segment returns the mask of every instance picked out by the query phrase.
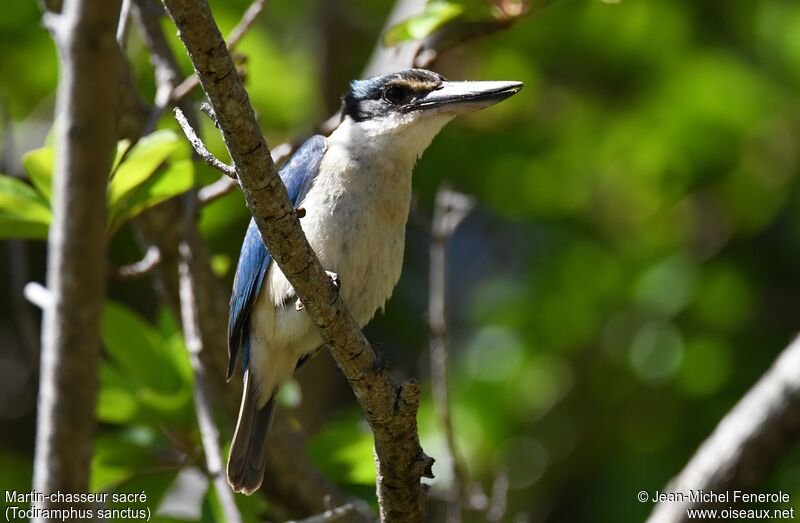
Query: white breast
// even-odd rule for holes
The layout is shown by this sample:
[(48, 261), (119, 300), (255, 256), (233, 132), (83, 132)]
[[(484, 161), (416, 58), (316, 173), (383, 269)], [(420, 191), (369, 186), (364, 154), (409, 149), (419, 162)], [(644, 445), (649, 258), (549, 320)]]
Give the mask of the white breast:
[[(354, 139), (337, 131), (329, 140), (328, 149), (322, 161), (319, 174), (307, 196), (300, 206), (307, 212), (301, 223), (311, 245), (325, 268), (339, 274), (342, 286), (340, 292), (358, 323), (363, 326), (390, 297), (401, 273), (405, 232), (411, 196), (411, 174), (415, 158), (399, 159), (393, 155), (386, 155), (374, 144)], [(270, 279), (270, 289), (273, 303), (281, 303), (292, 289), (279, 270), (273, 270)]]
[[(411, 174), (417, 158), (449, 117), (431, 122), (430, 129), (415, 127), (417, 134), (391, 137), (375, 133), (368, 124), (356, 124), (347, 118), (328, 140), (328, 148), (322, 160), (319, 172), (306, 198), (300, 205), (307, 213), (300, 221), (305, 234), (325, 269), (338, 273), (341, 283), (340, 293), (359, 325), (364, 326), (389, 299), (401, 274), (406, 226), (411, 198)], [(262, 400), (291, 375), (298, 358), (316, 349), (322, 342), (305, 311), (296, 311), (293, 289), (274, 262), (268, 272), (264, 287), (255, 304), (252, 325), (252, 343), (260, 349), (253, 350), (252, 359), (262, 391)]]

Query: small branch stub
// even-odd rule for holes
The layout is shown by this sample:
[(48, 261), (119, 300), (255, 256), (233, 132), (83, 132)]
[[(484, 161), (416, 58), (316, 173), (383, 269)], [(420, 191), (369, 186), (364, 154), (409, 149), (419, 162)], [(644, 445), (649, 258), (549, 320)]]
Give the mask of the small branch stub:
[(110, 269), (111, 276), (120, 279), (133, 279), (142, 277), (147, 275), (157, 268), (162, 261), (162, 257), (160, 249), (154, 245), (150, 245), (144, 255), (139, 261), (119, 267)]

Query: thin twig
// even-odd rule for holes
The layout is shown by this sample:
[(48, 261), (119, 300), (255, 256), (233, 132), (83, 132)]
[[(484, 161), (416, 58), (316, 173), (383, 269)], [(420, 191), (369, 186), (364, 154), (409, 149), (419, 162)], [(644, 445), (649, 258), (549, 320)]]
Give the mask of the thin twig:
[(776, 464), (800, 439), (800, 371), (800, 335), (778, 357), (771, 367), (721, 421), (679, 474), (663, 489), (663, 493), (677, 493), (670, 501), (657, 503), (647, 523), (676, 523), (689, 521), (688, 509), (706, 508), (710, 506), (690, 499), (691, 491), (724, 492), (736, 489), (746, 491), (756, 486), (766, 477)]
[(500, 471), (496, 476), (492, 486), (490, 502), (486, 514), (487, 521), (491, 523), (502, 521), (507, 511), (507, 498), (509, 486), (509, 481), (507, 473)]
[(453, 480), (447, 512), (447, 521), (451, 523), (460, 523), (467, 476), (466, 469), (456, 446), (450, 410), (448, 386), (448, 374), (446, 290), (447, 274), (446, 254), (448, 241), (458, 226), (468, 215), (475, 206), (474, 199), (442, 186), (437, 192), (435, 209), (431, 229), (428, 321), (430, 329), (431, 371), (432, 389), (436, 413), (445, 436), (446, 448), (450, 458)]
[(122, 5), (116, 36), (117, 43), (120, 49), (124, 50), (126, 46), (127, 37), (130, 19), (130, 15), (132, 4), (132, 0), (122, 0)]
[[(195, 409), (204, 452), (207, 472), (213, 484), (224, 513), (226, 522), (240, 523), (242, 518), (226, 480), (223, 465), (222, 453), (219, 442), (220, 435), (214, 420), (209, 397), (210, 391), (206, 369), (202, 362), (200, 355), (205, 350), (199, 326), (200, 319), (196, 305), (195, 283), (190, 270), (192, 252), (188, 243), (184, 242), (179, 246), (180, 257), (179, 272), (181, 314), (184, 337), (195, 379), (194, 396)], [(184, 214), (184, 229), (193, 226), (194, 213), (191, 204), (187, 204)], [(192, 193), (187, 198), (195, 198)]]
[(214, 122), (215, 126), (218, 126), (217, 120), (212, 107), (206, 102), (202, 102), (200, 105), (200, 110), (210, 119)]
[(236, 190), (239, 186), (236, 180), (234, 180), (226, 176), (223, 176), (216, 181), (199, 189), (198, 194), (198, 202), (203, 206), (211, 203)]
[(23, 293), (26, 299), (31, 303), (43, 311), (49, 308), (53, 305), (54, 301), (52, 294), (48, 289), (38, 282), (29, 282), (24, 287)]
[(237, 178), (236, 171), (232, 166), (226, 164), (218, 159), (210, 152), (189, 123), (180, 107), (174, 107), (174, 115), (176, 120), (187, 138), (197, 154), (205, 163), (221, 172), (225, 175), (235, 180)]
[(147, 275), (157, 268), (162, 261), (161, 250), (155, 245), (150, 245), (147, 249), (143, 257), (139, 260), (133, 263), (119, 267), (114, 267), (110, 268), (111, 276), (118, 279), (135, 279)]
[(263, 10), (266, 4), (266, 0), (255, 0), (244, 12), (240, 21), (229, 34), (226, 40), (228, 48), (232, 53), (235, 50), (243, 36), (246, 34), (253, 25)]
[[(216, 181), (199, 189), (198, 194), (198, 201), (201, 206), (207, 205), (228, 194), (240, 187), (237, 181), (225, 176)], [(283, 164), (295, 151), (299, 145), (288, 143), (283, 143), (273, 148), (271, 152), (273, 162), (277, 165)]]
[[(247, 8), (238, 24), (234, 28), (229, 35), (227, 39), (227, 48), (232, 52), (235, 50), (243, 36), (247, 33), (263, 10), (266, 4), (266, 0), (254, 0), (254, 2)], [(196, 74), (191, 74), (175, 87), (169, 97), (170, 103), (176, 104), (182, 100), (192, 92), (199, 84), (199, 80)]]

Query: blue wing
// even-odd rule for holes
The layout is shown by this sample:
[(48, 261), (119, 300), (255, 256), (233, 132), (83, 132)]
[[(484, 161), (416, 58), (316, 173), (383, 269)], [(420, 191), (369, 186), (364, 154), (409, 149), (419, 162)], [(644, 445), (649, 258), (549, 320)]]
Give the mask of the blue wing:
[[(229, 361), (226, 378), (230, 380), (235, 370), (237, 357), (240, 347), (244, 346), (242, 357), (243, 368), (247, 367), (249, 348), (250, 311), (259, 293), (271, 260), (271, 256), (263, 244), (254, 220), (251, 218), (243, 243), (235, 275), (230, 303), (228, 330), (228, 349)], [(280, 171), (280, 177), (286, 187), (292, 205), (296, 207), (303, 200), (318, 172), (320, 163), (327, 147), (326, 139), (320, 135), (315, 135), (307, 140)]]

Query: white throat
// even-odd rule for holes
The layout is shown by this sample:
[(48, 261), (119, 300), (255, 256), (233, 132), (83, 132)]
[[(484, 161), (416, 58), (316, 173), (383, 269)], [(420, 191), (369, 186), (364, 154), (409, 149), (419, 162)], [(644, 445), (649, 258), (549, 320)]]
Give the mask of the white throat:
[(378, 166), (387, 162), (394, 163), (410, 175), (415, 163), (439, 132), (455, 115), (443, 114), (428, 115), (417, 112), (402, 114), (395, 113), (382, 118), (357, 122), (347, 116), (329, 138), (329, 146), (345, 146), (357, 161), (364, 162)]

